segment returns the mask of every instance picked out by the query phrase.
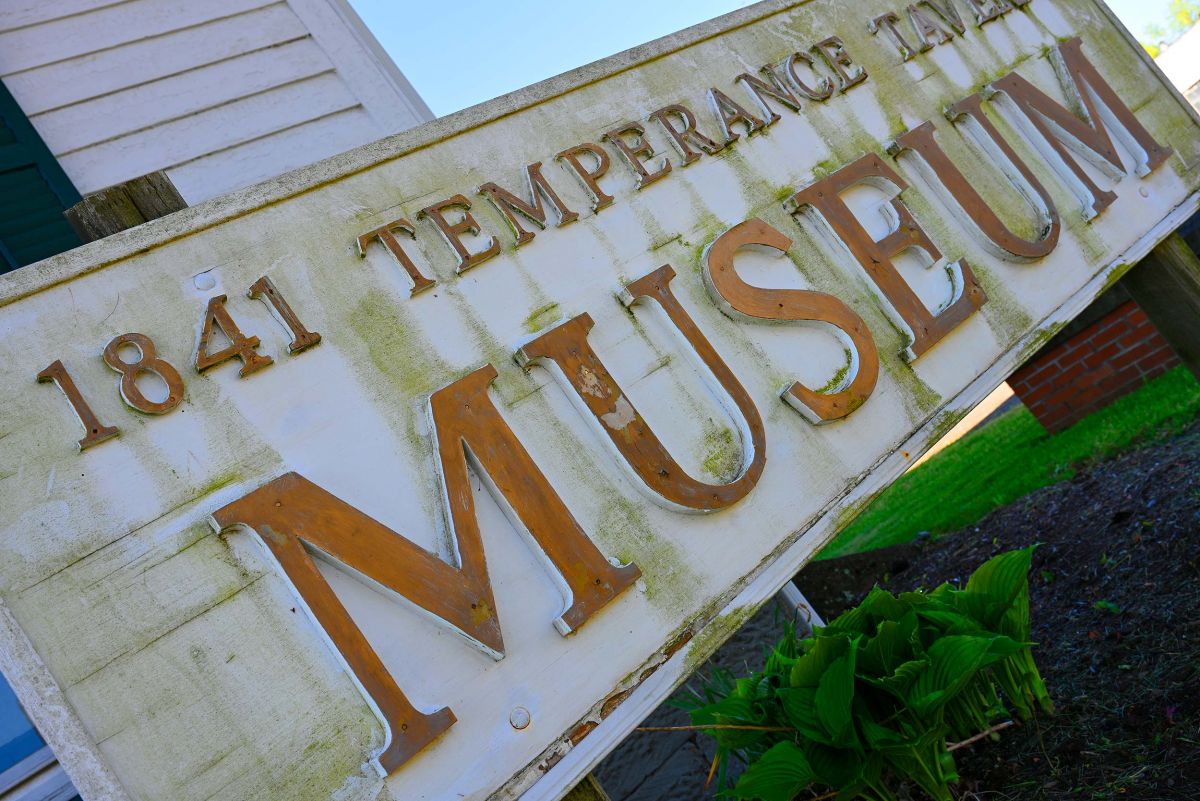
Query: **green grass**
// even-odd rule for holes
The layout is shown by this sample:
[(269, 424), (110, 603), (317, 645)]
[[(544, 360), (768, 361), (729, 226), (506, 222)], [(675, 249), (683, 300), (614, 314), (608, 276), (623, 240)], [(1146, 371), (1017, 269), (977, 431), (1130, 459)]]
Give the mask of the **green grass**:
[(1115, 454), (1135, 444), (1179, 432), (1200, 416), (1200, 385), (1184, 367), (1177, 368), (1058, 434), (1049, 436), (1022, 405), (959, 440), (895, 482), (817, 556), (825, 559), (906, 542), (925, 532), (943, 534), (974, 524), (994, 510), (1039, 489), (1071, 478), (1080, 466)]

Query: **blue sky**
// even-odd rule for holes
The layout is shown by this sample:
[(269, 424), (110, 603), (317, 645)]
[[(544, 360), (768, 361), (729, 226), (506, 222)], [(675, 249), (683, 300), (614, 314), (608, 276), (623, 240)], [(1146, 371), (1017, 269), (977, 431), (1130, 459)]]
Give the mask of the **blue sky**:
[[(607, 0), (585, 3), (574, 0), (525, 0), (501, 3), (496, 0), (463, 0), (442, 4), (416, 3), (409, 0), (349, 0), (357, 12), (436, 114), (445, 115), (747, 5), (746, 0)], [(1140, 36), (1148, 24), (1164, 21), (1169, 0), (1109, 0), (1112, 7), (1134, 34)]]

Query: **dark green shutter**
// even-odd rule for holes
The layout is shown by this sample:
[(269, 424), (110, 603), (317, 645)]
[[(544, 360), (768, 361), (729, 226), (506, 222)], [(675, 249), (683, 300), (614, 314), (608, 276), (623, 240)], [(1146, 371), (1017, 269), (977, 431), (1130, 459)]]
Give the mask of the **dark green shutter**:
[(0, 274), (79, 246), (80, 240), (63, 216), (64, 210), (79, 202), (80, 196), (7, 89), (0, 82)]

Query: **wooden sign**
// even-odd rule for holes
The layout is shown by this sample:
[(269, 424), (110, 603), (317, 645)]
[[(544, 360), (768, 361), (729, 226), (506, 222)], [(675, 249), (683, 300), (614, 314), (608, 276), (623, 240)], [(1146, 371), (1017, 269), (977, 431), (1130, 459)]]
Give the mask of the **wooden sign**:
[[(770, 1), (251, 189), (0, 277), (0, 665), (88, 799), (551, 799), (561, 796), (829, 538), (997, 383), (1198, 207), (1200, 122), (1101, 4), (1088, 0)], [(448, 65), (465, 79), (490, 65), (484, 52), (476, 63)]]

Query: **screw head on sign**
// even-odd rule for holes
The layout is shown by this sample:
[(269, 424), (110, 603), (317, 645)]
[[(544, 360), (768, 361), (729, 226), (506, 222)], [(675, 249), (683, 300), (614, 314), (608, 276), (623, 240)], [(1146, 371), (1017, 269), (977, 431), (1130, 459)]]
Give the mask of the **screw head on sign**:
[(513, 728), (517, 730), (524, 730), (531, 724), (531, 715), (528, 709), (521, 706), (517, 706), (511, 711), (509, 721)]

